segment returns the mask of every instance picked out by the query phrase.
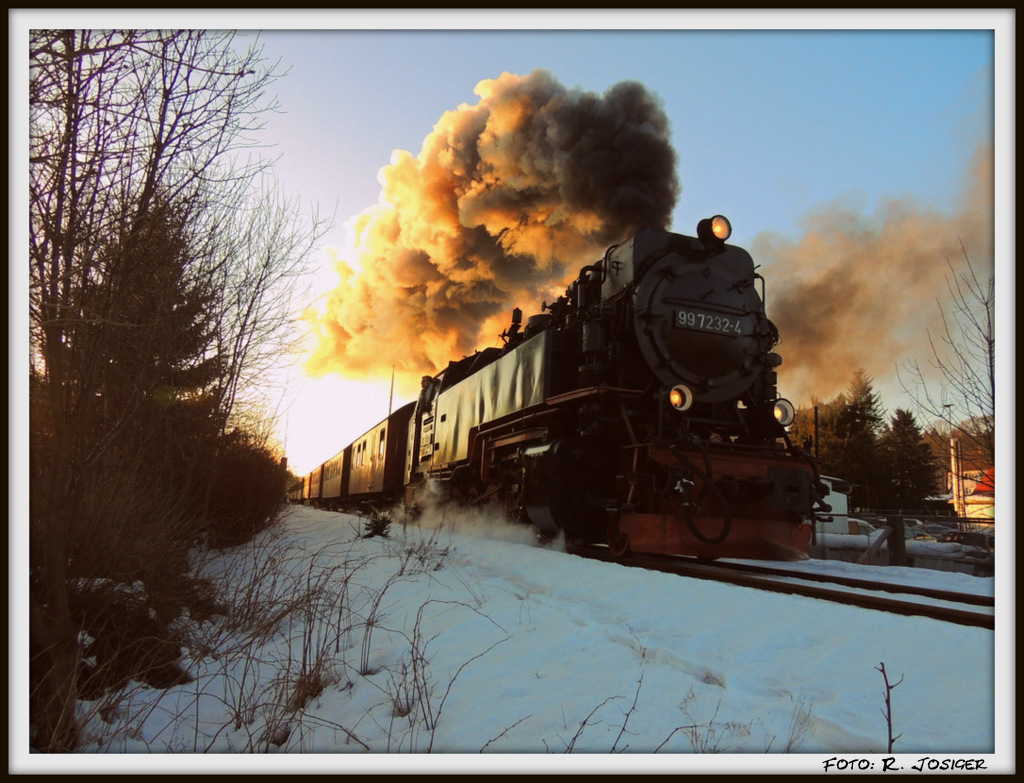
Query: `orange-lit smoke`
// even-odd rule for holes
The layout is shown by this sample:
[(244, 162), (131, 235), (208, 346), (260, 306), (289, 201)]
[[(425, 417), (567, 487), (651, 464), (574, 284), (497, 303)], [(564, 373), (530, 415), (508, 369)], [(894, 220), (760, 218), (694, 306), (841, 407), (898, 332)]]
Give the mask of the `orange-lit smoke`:
[(993, 159), (990, 147), (977, 150), (959, 207), (952, 216), (918, 210), (910, 201), (890, 200), (871, 218), (840, 205), (814, 212), (807, 220), (805, 236), (795, 244), (773, 236), (759, 237), (750, 249), (767, 281), (766, 302), (767, 316), (777, 324), (782, 339), (777, 349), (784, 361), (779, 370), (779, 392), (801, 405), (831, 398), (848, 387), (855, 369), (863, 369), (878, 382), (895, 380), (897, 367), (906, 380), (905, 368), (914, 361), (925, 371), (933, 360), (928, 334), (939, 344), (944, 331), (938, 306), (950, 313), (947, 277), (965, 271), (965, 250), (980, 280), (987, 280), (993, 269)]
[(313, 374), (337, 373), (354, 378), (388, 378), (394, 366), (400, 390), (418, 389), (418, 379), (479, 348), (495, 344), (515, 305), (529, 314), (564, 292), (565, 286), (581, 267), (599, 259), (607, 246), (645, 227), (668, 227), (679, 189), (668, 121), (658, 100), (639, 84), (627, 81), (614, 86), (603, 96), (561, 86), (547, 71), (537, 70), (525, 77), (507, 73), (476, 85), (479, 102), (445, 113), (425, 140), (418, 156), (399, 150), (381, 174), (381, 203), (357, 217), (356, 259), (336, 261), (341, 284), (328, 295), (325, 308), (310, 320), (317, 343), (308, 365)]

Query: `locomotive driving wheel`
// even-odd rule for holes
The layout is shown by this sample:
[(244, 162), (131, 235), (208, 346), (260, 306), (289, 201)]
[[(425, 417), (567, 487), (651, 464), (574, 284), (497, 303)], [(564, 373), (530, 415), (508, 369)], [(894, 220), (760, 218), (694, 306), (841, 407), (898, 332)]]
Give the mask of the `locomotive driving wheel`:
[(606, 542), (612, 555), (618, 559), (626, 557), (630, 552), (630, 539), (628, 534), (621, 531), (619, 525), (619, 512), (616, 510), (610, 510), (607, 515)]

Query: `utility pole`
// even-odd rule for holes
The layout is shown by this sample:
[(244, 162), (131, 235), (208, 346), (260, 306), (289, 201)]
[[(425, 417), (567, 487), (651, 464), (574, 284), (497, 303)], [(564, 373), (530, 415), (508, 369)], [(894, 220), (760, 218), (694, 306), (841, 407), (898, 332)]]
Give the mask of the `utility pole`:
[[(955, 512), (958, 518), (964, 516), (964, 490), (962, 470), (962, 456), (959, 441), (953, 436), (955, 431), (950, 412), (946, 415), (949, 426), (949, 434), (948, 441), (950, 465), (950, 489), (952, 493)], [(954, 408), (953, 403), (943, 404), (944, 410)]]
[(395, 369), (395, 365), (393, 365), (392, 370), (391, 384), (390, 389), (389, 398), (388, 417), (390, 417), (392, 413), (393, 393), (394, 387)]

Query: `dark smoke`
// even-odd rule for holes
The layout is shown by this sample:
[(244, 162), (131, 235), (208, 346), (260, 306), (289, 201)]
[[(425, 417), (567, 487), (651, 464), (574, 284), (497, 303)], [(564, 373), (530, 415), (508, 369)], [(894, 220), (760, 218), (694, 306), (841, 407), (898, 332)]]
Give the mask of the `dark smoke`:
[(862, 368), (880, 384), (886, 382), (898, 392), (896, 370), (916, 361), (925, 370), (933, 360), (928, 333), (939, 344), (944, 331), (939, 308), (951, 312), (947, 279), (966, 270), (965, 251), (980, 279), (988, 279), (993, 269), (993, 150), (983, 146), (975, 154), (959, 206), (952, 215), (923, 211), (907, 200), (887, 201), (872, 217), (840, 205), (812, 213), (806, 221), (806, 235), (796, 244), (774, 236), (759, 237), (751, 249), (767, 281), (766, 310), (781, 334), (780, 392), (799, 404), (829, 399), (848, 387), (854, 371)]
[(477, 84), (478, 104), (444, 113), (417, 156), (400, 151), (382, 172), (383, 191), (380, 205), (363, 213), (357, 221), (357, 258), (336, 263), (341, 281), (312, 323), (318, 343), (308, 366), (316, 374), (335, 372), (354, 378), (387, 377), (394, 365), (401, 388), (409, 391), (418, 379), (483, 346), (494, 345), (514, 305), (530, 313), (559, 294), (579, 268), (600, 258), (607, 246), (644, 227), (668, 228), (679, 189), (668, 120), (658, 100), (636, 82), (619, 83), (602, 96), (561, 86), (547, 71), (537, 70), (524, 77), (509, 74)]

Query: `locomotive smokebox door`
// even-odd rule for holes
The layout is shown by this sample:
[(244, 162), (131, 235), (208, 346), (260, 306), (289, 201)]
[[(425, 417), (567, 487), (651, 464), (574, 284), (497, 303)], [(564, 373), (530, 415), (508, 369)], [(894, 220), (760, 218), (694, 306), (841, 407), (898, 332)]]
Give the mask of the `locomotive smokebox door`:
[(764, 359), (761, 344), (763, 306), (754, 284), (754, 267), (751, 257), (740, 248), (727, 247), (722, 253), (708, 257), (705, 253), (692, 255), (676, 252), (667, 253), (647, 268), (636, 289), (634, 321), (638, 342), (645, 359), (661, 381), (670, 386), (683, 383), (693, 390), (698, 402), (717, 402), (737, 397), (749, 388), (762, 368)]

